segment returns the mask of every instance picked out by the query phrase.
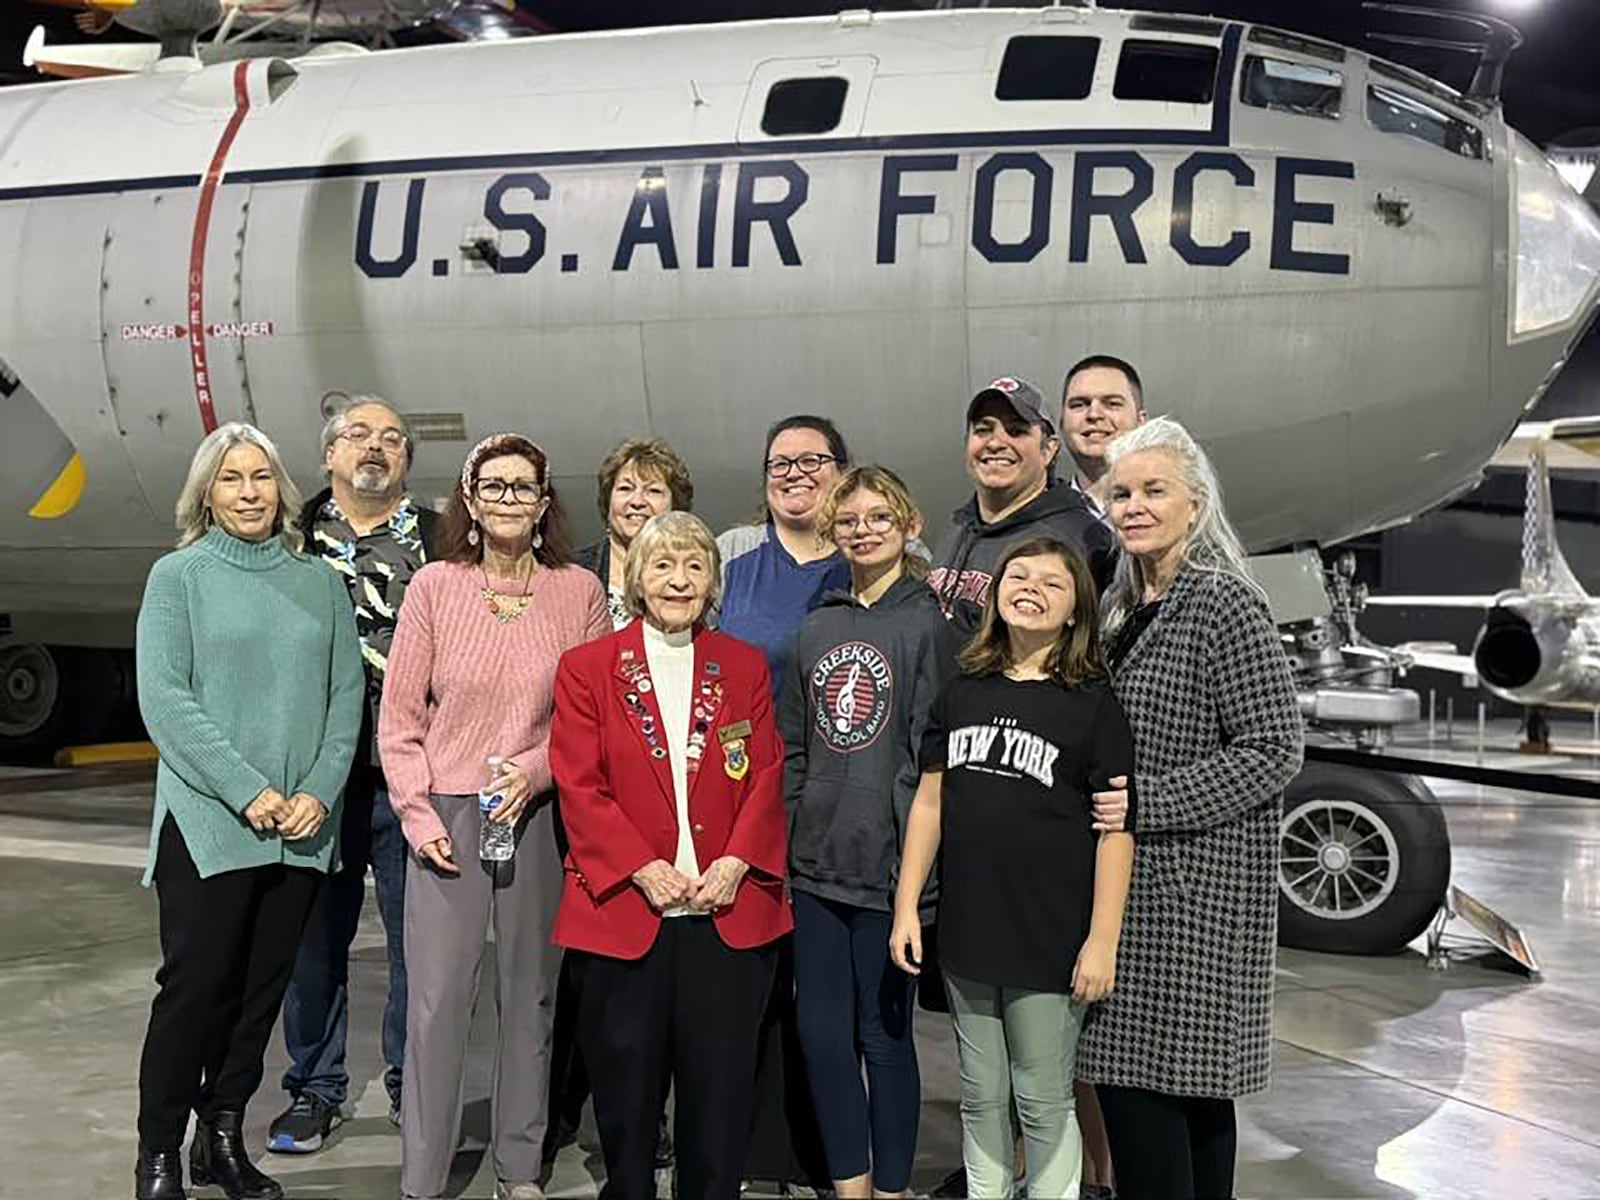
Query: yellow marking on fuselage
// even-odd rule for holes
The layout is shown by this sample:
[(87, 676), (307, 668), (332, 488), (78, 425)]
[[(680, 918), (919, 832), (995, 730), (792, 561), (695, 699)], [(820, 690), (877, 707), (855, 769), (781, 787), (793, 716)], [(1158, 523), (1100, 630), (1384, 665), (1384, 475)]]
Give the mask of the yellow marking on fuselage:
[(42, 520), (56, 519), (72, 511), (82, 498), (86, 484), (86, 471), (81, 455), (75, 453), (47, 489), (43, 492), (28, 513), (31, 518)]

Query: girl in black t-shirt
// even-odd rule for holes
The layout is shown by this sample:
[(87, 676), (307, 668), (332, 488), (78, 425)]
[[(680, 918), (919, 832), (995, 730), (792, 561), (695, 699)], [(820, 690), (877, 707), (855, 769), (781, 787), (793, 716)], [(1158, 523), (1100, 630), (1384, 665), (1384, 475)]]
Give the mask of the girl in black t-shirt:
[(1055, 539), (1035, 537), (1010, 547), (998, 566), (982, 625), (961, 656), (962, 673), (936, 700), (921, 753), (923, 774), (912, 807), (896, 891), (891, 953), (898, 967), (917, 975), (923, 958), (917, 900), (940, 852), (940, 961), (959, 1038), (963, 1156), (970, 1197), (1009, 1196), (1014, 1182), (1009, 1108), (1014, 1082), (1032, 1195), (1077, 1195), (1082, 1148), (1072, 1103), (1075, 1048), (1086, 1006), (1110, 994), (1133, 857), (1130, 835), (1094, 832), (1092, 793), (1133, 772), (1132, 734), (1098, 657), (1097, 593), (1079, 554)]

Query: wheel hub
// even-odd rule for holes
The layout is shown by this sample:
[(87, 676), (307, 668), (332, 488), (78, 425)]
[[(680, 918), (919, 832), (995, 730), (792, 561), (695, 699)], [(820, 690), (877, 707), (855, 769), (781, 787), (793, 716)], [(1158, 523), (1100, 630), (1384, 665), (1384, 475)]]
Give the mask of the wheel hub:
[(1320, 868), (1331, 874), (1341, 874), (1348, 870), (1351, 862), (1351, 854), (1342, 842), (1329, 842), (1320, 849), (1318, 857)]
[(0, 737), (21, 738), (33, 734), (49, 721), (57, 704), (59, 692), (59, 677), (55, 660), (47, 649), (38, 645), (24, 644), (0, 647)]
[(1379, 909), (1393, 894), (1401, 870), (1398, 842), (1388, 824), (1375, 810), (1353, 799), (1307, 799), (1285, 815), (1281, 828), (1279, 867), (1279, 890), (1296, 906), (1320, 919), (1342, 921), (1365, 916)]

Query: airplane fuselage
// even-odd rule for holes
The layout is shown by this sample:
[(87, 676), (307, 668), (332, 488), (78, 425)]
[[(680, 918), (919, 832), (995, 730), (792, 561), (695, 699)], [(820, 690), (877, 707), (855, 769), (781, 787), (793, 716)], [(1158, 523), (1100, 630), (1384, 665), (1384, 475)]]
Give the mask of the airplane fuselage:
[[(414, 476), (420, 495), (443, 494), (470, 440), (501, 427), (524, 430), (549, 448), (569, 507), (592, 527), (592, 470), (617, 439), (649, 431), (673, 440), (694, 467), (698, 508), (719, 526), (756, 507), (762, 432), (775, 417), (812, 410), (838, 419), (858, 458), (886, 461), (906, 473), (937, 525), (964, 493), (961, 416), (973, 386), (1005, 372), (1057, 389), (1065, 366), (1088, 351), (1116, 352), (1141, 366), (1151, 409), (1179, 415), (1215, 454), (1232, 513), (1253, 549), (1333, 542), (1413, 516), (1464, 489), (1554, 373), (1590, 315), (1593, 284), (1531, 288), (1526, 195), (1543, 162), (1487, 107), (1359, 55), (1220, 22), (1139, 24), (1130, 14), (1063, 9), (834, 18), (542, 39), (301, 61), (266, 61), (9, 91), (0, 99), (0, 384), (10, 378), (0, 491), (0, 612), (37, 624), (73, 607), (129, 612), (150, 559), (171, 542), (171, 507), (195, 444), (211, 421), (251, 419), (275, 436), (303, 484), (318, 479), (321, 397), (331, 389), (384, 394), (423, 430)], [(1000, 99), (1008, 49), (1018, 37), (1097, 42), (1079, 99)], [(1129, 59), (1154, 53), (1214, 64), (1213, 85), (1184, 99), (1144, 99)], [(49, 522), (25, 515), (74, 450), (88, 478), (76, 507)], [(1325, 80), (1320, 112), (1263, 104), (1262, 71), (1293, 81)], [(807, 102), (774, 115), (774, 88), (799, 80)]]

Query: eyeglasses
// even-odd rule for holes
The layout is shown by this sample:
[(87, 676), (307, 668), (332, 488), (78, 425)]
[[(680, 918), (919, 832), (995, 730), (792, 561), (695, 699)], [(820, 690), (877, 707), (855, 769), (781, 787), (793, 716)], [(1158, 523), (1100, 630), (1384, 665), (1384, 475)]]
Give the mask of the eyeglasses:
[(408, 440), (405, 434), (397, 428), (391, 427), (378, 430), (363, 424), (352, 424), (341, 429), (337, 437), (354, 445), (363, 445), (375, 436), (384, 450), (392, 452), (400, 452), (406, 445)]
[(780, 456), (768, 459), (764, 465), (769, 478), (776, 479), (787, 478), (796, 467), (803, 474), (808, 476), (815, 475), (825, 464), (838, 461), (832, 454), (821, 454), (811, 453), (792, 458)]
[(538, 502), (542, 494), (539, 485), (531, 481), (523, 480), (512, 482), (496, 478), (488, 478), (477, 481), (474, 490), (477, 498), (490, 503), (498, 503), (504, 501), (509, 493), (517, 504), (530, 506)]
[(833, 524), (833, 531), (837, 536), (852, 537), (863, 529), (872, 533), (883, 534), (895, 528), (898, 523), (895, 514), (886, 510), (879, 510), (859, 518), (853, 514), (837, 517)]

